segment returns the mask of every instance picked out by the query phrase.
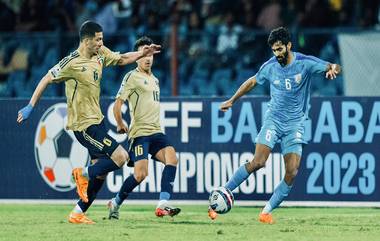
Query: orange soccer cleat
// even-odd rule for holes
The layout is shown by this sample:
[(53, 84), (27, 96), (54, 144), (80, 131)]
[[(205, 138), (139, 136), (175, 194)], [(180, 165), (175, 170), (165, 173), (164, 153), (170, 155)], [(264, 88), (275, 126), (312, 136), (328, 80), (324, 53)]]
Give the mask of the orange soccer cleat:
[(84, 202), (88, 202), (87, 190), (88, 186), (88, 179), (84, 176), (82, 174), (82, 169), (84, 168), (74, 168), (72, 172), (72, 175), (75, 181), (77, 188), (77, 192), (79, 196)]
[(263, 223), (270, 224), (274, 224), (274, 221), (271, 213), (260, 213), (259, 216), (259, 221)]
[(87, 217), (86, 217), (84, 213), (76, 213), (72, 211), (69, 216), (68, 222), (75, 224), (95, 224), (95, 222), (90, 219)]
[(210, 207), (208, 210), (208, 215), (211, 220), (215, 220), (216, 219), (218, 214), (212, 209)]
[(180, 208), (173, 207), (167, 206), (163, 206), (165, 207), (160, 207), (156, 208), (155, 213), (156, 216), (159, 217), (168, 216), (173, 217), (179, 214), (181, 210)]

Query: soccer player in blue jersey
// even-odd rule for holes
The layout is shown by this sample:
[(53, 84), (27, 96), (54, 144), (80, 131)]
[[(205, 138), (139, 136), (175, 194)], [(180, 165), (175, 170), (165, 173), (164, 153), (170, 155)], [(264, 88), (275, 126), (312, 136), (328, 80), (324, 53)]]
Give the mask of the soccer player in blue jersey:
[[(341, 67), (337, 64), (332, 64), (312, 56), (308, 56), (291, 50), (292, 44), (290, 40), (290, 34), (286, 28), (281, 27), (271, 31), (268, 40), (268, 44), (272, 49), (274, 56), (262, 65), (256, 74), (245, 81), (231, 98), (221, 104), (220, 109), (225, 112), (242, 96), (251, 90), (258, 84), (262, 84), (269, 80), (270, 85), (271, 97), (262, 127), (255, 141), (256, 145), (255, 154), (253, 160), (238, 168), (231, 179), (224, 186), (232, 191), (248, 178), (250, 174), (264, 167), (269, 155), (277, 142), (281, 142), (282, 155), (284, 156), (286, 173), (284, 178), (276, 188), (270, 199), (265, 206), (259, 216), (259, 221), (264, 223), (271, 224), (275, 223), (271, 214), (288, 195), (292, 188), (293, 183), (299, 168), (302, 152), (303, 144), (307, 144), (304, 139), (305, 121), (308, 117), (308, 113), (310, 96), (310, 78), (312, 74), (318, 74), (325, 73), (325, 78), (334, 79), (340, 73)], [(216, 218), (216, 214), (213, 210), (209, 209), (209, 215), (212, 219)]]

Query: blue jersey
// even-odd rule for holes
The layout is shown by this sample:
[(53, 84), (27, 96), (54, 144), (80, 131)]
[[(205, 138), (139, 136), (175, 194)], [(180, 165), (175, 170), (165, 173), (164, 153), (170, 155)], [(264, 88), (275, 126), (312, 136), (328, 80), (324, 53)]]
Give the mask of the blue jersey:
[(266, 115), (273, 120), (280, 124), (296, 123), (307, 119), (309, 106), (310, 94), (310, 78), (313, 73), (324, 73), (327, 68), (328, 62), (322, 60), (312, 56), (308, 56), (297, 52), (293, 52), (294, 56), (293, 61), (283, 68), (278, 62), (275, 57), (273, 57), (263, 64), (256, 75), (257, 84), (262, 84), (266, 81), (270, 81), (270, 87), (271, 99), (268, 105), (269, 109)]

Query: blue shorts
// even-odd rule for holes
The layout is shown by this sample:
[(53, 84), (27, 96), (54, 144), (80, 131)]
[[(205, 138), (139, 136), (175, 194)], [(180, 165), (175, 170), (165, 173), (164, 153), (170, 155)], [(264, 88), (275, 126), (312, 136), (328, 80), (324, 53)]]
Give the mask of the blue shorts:
[(132, 163), (139, 161), (139, 160), (148, 159), (148, 154), (151, 154), (152, 157), (157, 160), (155, 157), (158, 151), (168, 146), (172, 146), (169, 141), (166, 135), (162, 133), (157, 133), (152, 135), (146, 136), (142, 136), (134, 138), (130, 140), (130, 144), (128, 152)]
[(73, 131), (76, 138), (82, 145), (88, 149), (91, 159), (92, 160), (103, 157), (111, 157), (113, 153), (118, 146), (119, 145), (116, 140), (107, 134), (107, 130), (105, 125), (104, 120), (99, 124), (89, 126), (86, 130), (80, 131)]
[(305, 128), (303, 122), (297, 123), (299, 124), (295, 124), (290, 128), (281, 128), (281, 126), (270, 118), (267, 118), (264, 122), (264, 124), (261, 129), (256, 138), (255, 142), (261, 144), (265, 145), (273, 149), (276, 143), (279, 142), (281, 143), (281, 150), (283, 155), (291, 153), (295, 153), (301, 156), (302, 154), (302, 150), (303, 144), (308, 143), (304, 139)]

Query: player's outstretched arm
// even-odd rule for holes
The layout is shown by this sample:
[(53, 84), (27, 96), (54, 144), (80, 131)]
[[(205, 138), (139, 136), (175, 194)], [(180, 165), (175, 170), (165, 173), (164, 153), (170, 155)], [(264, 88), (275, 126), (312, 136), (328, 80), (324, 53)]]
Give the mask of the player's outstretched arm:
[(329, 79), (335, 79), (337, 75), (341, 72), (341, 66), (338, 64), (328, 64), (327, 67), (326, 73), (325, 77)]
[(134, 62), (143, 57), (148, 56), (155, 54), (160, 53), (161, 49), (161, 47), (160, 45), (152, 44), (148, 46), (144, 46), (140, 51), (129, 52), (122, 54), (120, 60), (118, 61), (118, 65), (126, 65)]
[(116, 121), (117, 123), (117, 132), (121, 134), (129, 132), (128, 131), (128, 129), (123, 122), (121, 108), (124, 103), (124, 100), (120, 98), (117, 98), (115, 101), (113, 109), (113, 113)]
[(252, 90), (257, 83), (255, 75), (245, 81), (239, 88), (231, 98), (224, 102), (220, 105), (220, 110), (224, 112), (231, 108), (235, 101), (237, 101), (240, 97), (244, 95), (251, 90)]
[(29, 104), (18, 111), (18, 115), (17, 120), (18, 123), (22, 123), (23, 121), (27, 120), (32, 112), (34, 107), (40, 98), (47, 86), (51, 83), (52, 83), (52, 79), (51, 75), (47, 73), (40, 81), (35, 90), (30, 100)]

